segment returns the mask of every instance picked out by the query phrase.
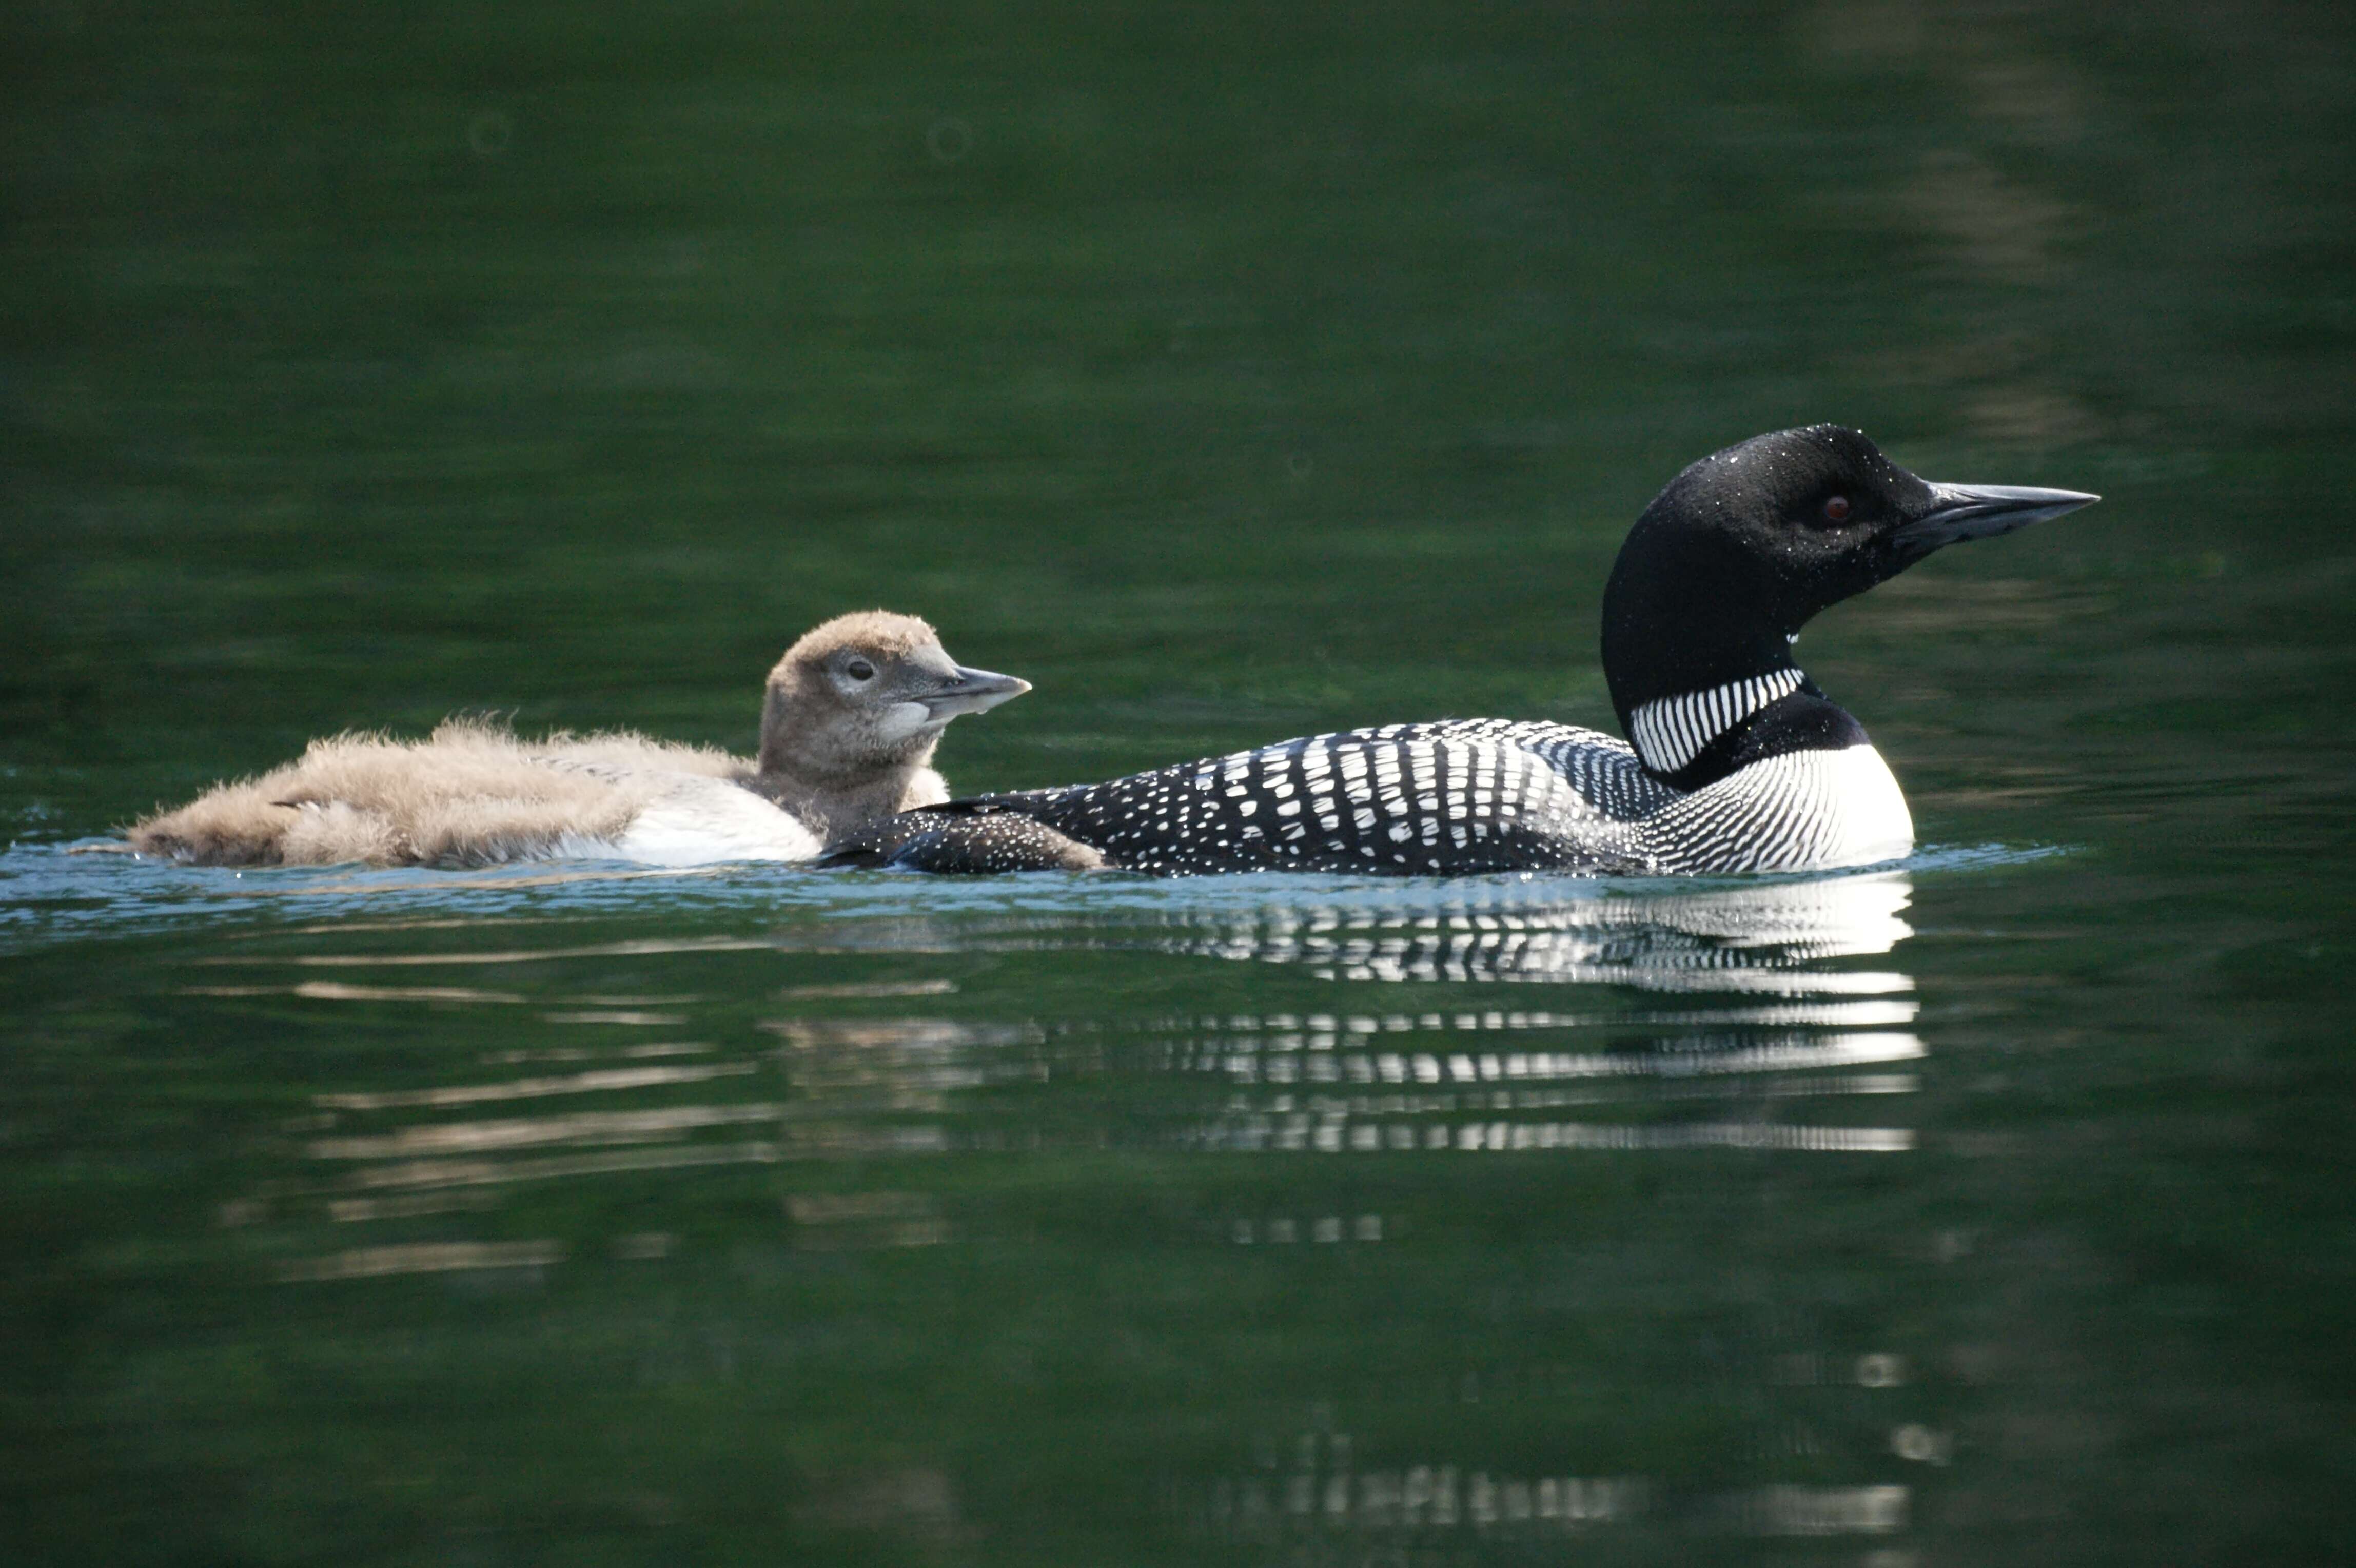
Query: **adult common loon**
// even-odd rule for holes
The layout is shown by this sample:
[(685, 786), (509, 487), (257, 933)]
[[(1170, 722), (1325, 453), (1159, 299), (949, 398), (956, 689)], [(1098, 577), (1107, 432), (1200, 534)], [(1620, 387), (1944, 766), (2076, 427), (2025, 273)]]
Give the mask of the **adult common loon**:
[(838, 617), (811, 630), (789, 649), (767, 678), (757, 757), (744, 760), (708, 747), (662, 743), (628, 732), (523, 739), (483, 720), (452, 719), (419, 743), (352, 733), (313, 743), (301, 758), (252, 779), (217, 787), (188, 805), (139, 822), (126, 835), (130, 850), (189, 863), (225, 865), (366, 864), (454, 867), (564, 855), (681, 865), (746, 859), (809, 860), (832, 841), (907, 809), (946, 800), (948, 789), (928, 764), (945, 726), (958, 714), (983, 711), (1030, 689), (1023, 680), (957, 664), (923, 619), (879, 611)]
[(1391, 725), (1302, 738), (1092, 785), (976, 797), (906, 813), (847, 837), (822, 863), (967, 872), (1107, 867), (1172, 875), (1281, 869), (1407, 875), (1546, 869), (1597, 874), (1701, 874), (1834, 868), (1901, 858), (1912, 849), (1912, 818), (1895, 779), (1855, 717), (1829, 700), (1793, 660), (1792, 643), (1809, 618), (1958, 541), (1991, 536), (2069, 512), (2099, 498), (2069, 490), (1929, 483), (1894, 464), (1858, 431), (1821, 425), (1762, 435), (1687, 467), (1644, 510), (1623, 544), (1604, 594), (1601, 656), (1615, 710), (1631, 743), (1563, 724), (1479, 719)]

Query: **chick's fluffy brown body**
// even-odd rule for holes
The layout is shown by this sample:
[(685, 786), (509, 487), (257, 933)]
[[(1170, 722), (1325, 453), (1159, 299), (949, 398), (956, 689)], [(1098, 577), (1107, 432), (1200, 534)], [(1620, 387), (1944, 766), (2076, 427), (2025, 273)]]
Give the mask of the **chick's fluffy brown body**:
[(834, 839), (895, 812), (947, 800), (948, 787), (929, 763), (948, 722), (1028, 690), (1025, 682), (955, 665), (924, 620), (878, 610), (838, 618), (812, 630), (791, 647), (768, 676), (759, 752), (754, 759), (624, 732), (522, 737), (486, 719), (452, 719), (421, 741), (352, 732), (314, 742), (297, 760), (138, 822), (127, 833), (131, 850), (187, 863), (229, 865), (360, 864), (459, 867), (557, 855), (594, 855), (675, 864), (733, 859), (807, 860)]

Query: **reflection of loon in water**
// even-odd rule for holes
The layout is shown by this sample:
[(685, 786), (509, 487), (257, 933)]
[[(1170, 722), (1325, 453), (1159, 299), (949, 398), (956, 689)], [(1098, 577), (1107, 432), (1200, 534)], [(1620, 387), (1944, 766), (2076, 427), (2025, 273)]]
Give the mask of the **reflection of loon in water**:
[[(1269, 903), (1270, 891), (1035, 912), (963, 930), (966, 949), (1100, 947), (1290, 964), (1344, 983), (1324, 1011), (1185, 1012), (1141, 1017), (1033, 1021), (1019, 1039), (953, 1018), (771, 1021), (801, 1098), (787, 1117), (790, 1146), (802, 1156), (1044, 1146), (1047, 1124), (1023, 1125), (1017, 1085), (1137, 1073), (1177, 1075), (1220, 1094), (1215, 1111), (1195, 1097), (1161, 1098), (1141, 1121), (1134, 1104), (1085, 1135), (1205, 1151), (1410, 1152), (1725, 1147), (1894, 1153), (1914, 1145), (1909, 1128), (1787, 1121), (1773, 1106), (1846, 1096), (1906, 1096), (1918, 1087), (1907, 1067), (1925, 1056), (1906, 974), (1827, 965), (1825, 961), (1887, 953), (1906, 938), (1910, 880), (1897, 873), (1615, 895), (1574, 883), (1326, 888), (1312, 905)], [(1400, 981), (1544, 981), (1595, 988), (1511, 1007), (1461, 994), (1424, 999)], [(1702, 1118), (1619, 1120), (1614, 1108), (1695, 1102)], [(1648, 1004), (1609, 986), (1672, 996)]]
[(1570, 884), (1514, 884), (1447, 889), (1445, 897), (1361, 899), (1219, 909), (1177, 908), (1162, 918), (1179, 930), (1149, 945), (1203, 956), (1300, 965), (1323, 979), (1382, 981), (1530, 981), (1625, 984), (1658, 991), (1754, 993), (1779, 995), (1875, 994), (1912, 989), (1904, 974), (1804, 968), (1824, 959), (1887, 953), (1912, 933), (1901, 913), (1911, 901), (1911, 882), (1902, 873), (1799, 882), (1773, 882), (1635, 895), (1601, 895)]

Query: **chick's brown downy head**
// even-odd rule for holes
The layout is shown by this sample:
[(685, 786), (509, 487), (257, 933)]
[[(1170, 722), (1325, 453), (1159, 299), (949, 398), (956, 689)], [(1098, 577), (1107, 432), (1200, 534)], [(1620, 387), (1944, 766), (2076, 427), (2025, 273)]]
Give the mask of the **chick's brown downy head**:
[(926, 761), (948, 723), (961, 714), (982, 712), (1031, 689), (1018, 678), (960, 665), (945, 651), (934, 628), (918, 618), (878, 610), (841, 616), (814, 628), (789, 649), (768, 677), (762, 727), (760, 768), (818, 781), (849, 779), (868, 772)]

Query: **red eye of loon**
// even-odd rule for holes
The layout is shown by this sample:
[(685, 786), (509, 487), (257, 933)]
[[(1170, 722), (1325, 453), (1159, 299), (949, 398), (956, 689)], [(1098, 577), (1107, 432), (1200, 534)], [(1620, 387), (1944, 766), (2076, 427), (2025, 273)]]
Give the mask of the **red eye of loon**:
[(1828, 522), (1842, 523), (1848, 520), (1851, 510), (1851, 503), (1846, 496), (1835, 495), (1824, 501), (1822, 510), (1825, 518)]

